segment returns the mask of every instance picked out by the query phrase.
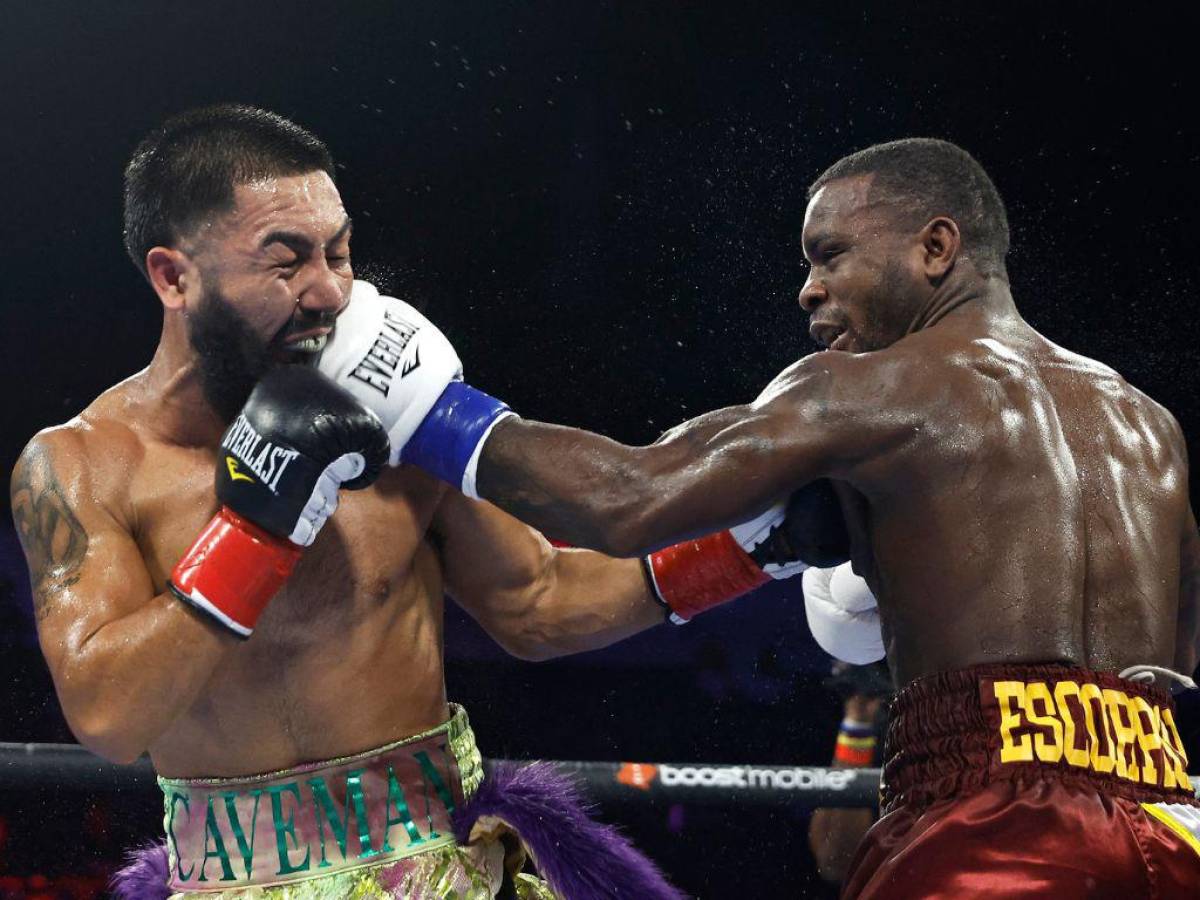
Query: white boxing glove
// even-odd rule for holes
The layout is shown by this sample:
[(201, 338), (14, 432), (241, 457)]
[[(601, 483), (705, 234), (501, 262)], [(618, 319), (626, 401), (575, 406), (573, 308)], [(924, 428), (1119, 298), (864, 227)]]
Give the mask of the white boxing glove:
[(841, 609), (854, 613), (877, 611), (878, 602), (865, 580), (854, 572), (850, 561), (834, 567), (830, 585), (833, 602)]
[(835, 567), (824, 569), (811, 568), (804, 572), (802, 581), (807, 619), (814, 639), (831, 656), (852, 664), (863, 665), (883, 659), (885, 655), (881, 624), (876, 599), (863, 579), (853, 573), (850, 562)]
[(388, 433), (391, 449), (389, 464), (398, 466), (403, 448), (451, 382), (462, 378), (462, 365), (453, 347), (436, 326), (409, 304), (395, 298), (382, 296), (373, 285), (356, 279), (353, 284), (349, 304), (339, 316), (331, 336), (318, 361), (318, 369), (379, 416)]

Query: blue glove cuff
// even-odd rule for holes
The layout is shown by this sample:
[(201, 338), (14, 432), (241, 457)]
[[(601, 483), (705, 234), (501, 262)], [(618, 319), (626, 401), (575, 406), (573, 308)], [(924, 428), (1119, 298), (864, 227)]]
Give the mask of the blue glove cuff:
[(465, 473), (478, 445), (494, 420), (510, 409), (505, 403), (460, 381), (454, 381), (445, 389), (405, 446), (401, 454), (401, 462), (415, 465), (461, 490)]

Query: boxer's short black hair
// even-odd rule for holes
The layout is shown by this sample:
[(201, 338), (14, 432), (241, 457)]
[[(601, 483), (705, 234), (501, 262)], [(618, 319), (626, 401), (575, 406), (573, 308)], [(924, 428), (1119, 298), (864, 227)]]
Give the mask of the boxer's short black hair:
[(982, 273), (1007, 278), (1004, 260), (1009, 248), (1010, 234), (1005, 206), (994, 184), (978, 161), (962, 148), (948, 141), (926, 138), (909, 138), (871, 146), (841, 159), (825, 171), (808, 189), (809, 200), (825, 185), (835, 180), (869, 174), (874, 176), (870, 190), (872, 197), (897, 206), (915, 226), (923, 225), (940, 214), (953, 219), (959, 227), (964, 249)]
[(257, 179), (303, 174), (320, 170), (334, 177), (334, 162), (325, 144), (304, 128), (272, 112), (247, 105), (224, 104), (188, 110), (168, 120), (139, 143), (124, 172), (124, 243), (131, 260), (146, 275), (145, 256), (154, 246), (173, 246), (209, 215), (233, 209), (235, 187)]

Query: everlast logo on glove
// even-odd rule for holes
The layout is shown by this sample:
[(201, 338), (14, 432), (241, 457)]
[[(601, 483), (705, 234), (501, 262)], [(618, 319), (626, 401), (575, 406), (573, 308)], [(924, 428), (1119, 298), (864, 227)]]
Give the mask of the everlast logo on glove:
[[(380, 332), (363, 360), (351, 371), (350, 376), (370, 386), (385, 396), (389, 393), (393, 376), (407, 346), (418, 329), (389, 309), (385, 312)], [(401, 379), (420, 366), (419, 350), (417, 346), (410, 361), (405, 362), (401, 370)]]
[[(278, 494), (278, 484), (287, 467), (298, 455), (298, 450), (279, 446), (265, 439), (249, 424), (244, 415), (239, 415), (227, 432), (221, 446), (247, 466), (273, 494)], [(226, 462), (231, 480), (249, 480), (247, 475), (239, 470), (233, 457), (227, 457)]]

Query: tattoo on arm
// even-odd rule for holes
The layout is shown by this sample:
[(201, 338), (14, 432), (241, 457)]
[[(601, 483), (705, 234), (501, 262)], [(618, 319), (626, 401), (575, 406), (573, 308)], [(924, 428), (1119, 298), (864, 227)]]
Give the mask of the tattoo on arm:
[(57, 481), (50, 459), (44, 450), (34, 450), (19, 463), (12, 480), (12, 508), (17, 531), (25, 551), (30, 571), (36, 619), (41, 622), (49, 612), (54, 598), (62, 591), (78, 582), (88, 543), (88, 535), (70, 508)]

